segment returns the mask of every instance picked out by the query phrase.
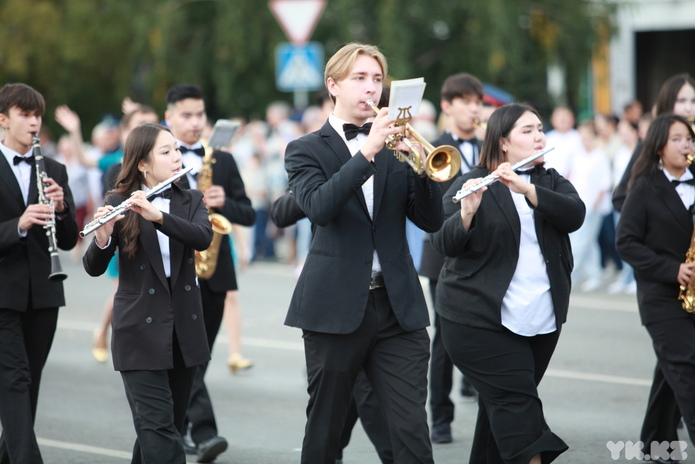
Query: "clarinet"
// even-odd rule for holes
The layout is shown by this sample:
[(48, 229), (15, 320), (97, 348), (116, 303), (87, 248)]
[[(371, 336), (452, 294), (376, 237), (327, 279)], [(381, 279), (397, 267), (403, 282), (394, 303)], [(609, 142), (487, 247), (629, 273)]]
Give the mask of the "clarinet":
[[(48, 249), (51, 261), (51, 271), (48, 277), (49, 281), (62, 281), (67, 278), (67, 274), (62, 271), (57, 245), (56, 235), (55, 212), (54, 210), (51, 218), (46, 220), (46, 224), (42, 227), (46, 230), (46, 234), (48, 241)], [(44, 181), (47, 177), (44, 164), (44, 159), (40, 145), (40, 140), (38, 134), (33, 134), (32, 138), (33, 152), (35, 161), (38, 198), (38, 204), (48, 205), (54, 208), (54, 203), (46, 197), (44, 190), (48, 184)]]

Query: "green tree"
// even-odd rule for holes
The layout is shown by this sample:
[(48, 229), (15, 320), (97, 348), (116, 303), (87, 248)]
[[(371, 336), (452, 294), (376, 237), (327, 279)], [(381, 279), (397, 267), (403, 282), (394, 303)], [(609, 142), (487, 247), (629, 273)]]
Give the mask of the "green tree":
[[(275, 47), (287, 40), (265, 2), (254, 0), (5, 0), (0, 3), (0, 79), (4, 82), (25, 81), (45, 94), (49, 107), (45, 123), (52, 124), (52, 109), (66, 102), (82, 116), (86, 133), (105, 113), (119, 114), (121, 99), (127, 95), (153, 106), (163, 115), (165, 91), (174, 83), (195, 82), (204, 89), (211, 119), (233, 116), (263, 117), (266, 106), (275, 99), (292, 100), (292, 94), (277, 91), (275, 84)], [(388, 58), (391, 77), (401, 79), (423, 76), (428, 84), (425, 97), (437, 103), (441, 84), (448, 75), (467, 71), (546, 111), (555, 103), (547, 93), (546, 75), (549, 63), (565, 69), (566, 91), (559, 101), (579, 109), (590, 59), (601, 26), (610, 28), (614, 7), (606, 0), (568, 2), (561, 0), (533, 0), (441, 1), (411, 0), (405, 3), (394, 0), (329, 0), (311, 40), (322, 43), (327, 58), (343, 43), (358, 41), (379, 45)]]

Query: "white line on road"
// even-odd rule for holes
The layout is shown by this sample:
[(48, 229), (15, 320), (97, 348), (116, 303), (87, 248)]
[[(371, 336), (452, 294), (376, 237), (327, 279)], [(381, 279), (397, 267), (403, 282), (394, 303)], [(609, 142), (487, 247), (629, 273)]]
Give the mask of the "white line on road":
[(42, 438), (37, 438), (38, 443), (42, 446), (80, 452), (93, 454), (110, 457), (126, 459), (130, 460), (132, 457), (132, 452), (127, 452), (92, 446), (66, 442)]
[(652, 382), (651, 380), (618, 376), (605, 375), (563, 370), (547, 369), (545, 376), (560, 378), (572, 379), (590, 381), (627, 385), (640, 386), (651, 386)]

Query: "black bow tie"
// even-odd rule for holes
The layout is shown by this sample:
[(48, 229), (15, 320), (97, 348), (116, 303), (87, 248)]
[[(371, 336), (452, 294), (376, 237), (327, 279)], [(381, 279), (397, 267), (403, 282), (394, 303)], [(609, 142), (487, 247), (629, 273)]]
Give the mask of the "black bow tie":
[(149, 199), (150, 202), (156, 198), (160, 197), (166, 199), (171, 199), (172, 191), (171, 187), (169, 187), (151, 196)]
[(181, 146), (180, 149), (181, 153), (184, 154), (188, 152), (190, 152), (194, 153), (202, 158), (205, 154), (205, 148), (201, 147), (193, 149), (191, 149), (187, 147)]
[(540, 173), (544, 167), (544, 163), (540, 163), (529, 167), (523, 168), (516, 171), (519, 174), (525, 174)]
[(15, 166), (22, 162), (23, 161), (29, 164), (33, 164), (35, 159), (33, 155), (31, 156), (25, 157), (19, 156), (15, 156), (13, 159), (13, 163)]
[(671, 182), (676, 188), (679, 184), (683, 183), (691, 185), (695, 185), (695, 178), (690, 178), (692, 179), (684, 180), (671, 180)]
[(349, 140), (354, 139), (358, 133), (369, 134), (372, 124), (373, 123), (366, 123), (359, 127), (355, 125), (350, 123), (343, 124), (343, 128), (345, 135), (346, 139)]

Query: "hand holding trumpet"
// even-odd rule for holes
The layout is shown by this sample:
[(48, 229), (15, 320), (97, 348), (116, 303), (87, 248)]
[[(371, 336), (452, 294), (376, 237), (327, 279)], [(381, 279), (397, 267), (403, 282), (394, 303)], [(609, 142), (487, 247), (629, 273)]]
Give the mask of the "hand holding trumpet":
[[(367, 140), (361, 149), (362, 154), (368, 161), (372, 161), (376, 154), (381, 150), (388, 139), (398, 138), (398, 142), (393, 149), (400, 151), (409, 151), (409, 146), (403, 140), (397, 137), (402, 134), (404, 127), (395, 125), (396, 121), (388, 118), (389, 109), (387, 107), (378, 109), (375, 106), (374, 109), (377, 113), (373, 120), (371, 129)], [(419, 144), (417, 146), (422, 156), (423, 151)], [(414, 140), (410, 142), (416, 145)]]

